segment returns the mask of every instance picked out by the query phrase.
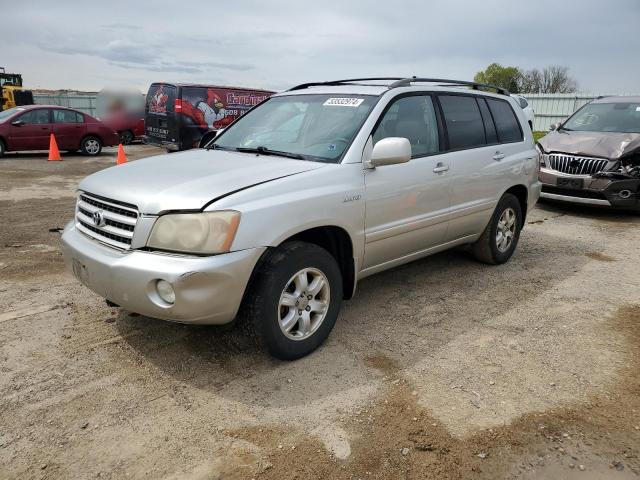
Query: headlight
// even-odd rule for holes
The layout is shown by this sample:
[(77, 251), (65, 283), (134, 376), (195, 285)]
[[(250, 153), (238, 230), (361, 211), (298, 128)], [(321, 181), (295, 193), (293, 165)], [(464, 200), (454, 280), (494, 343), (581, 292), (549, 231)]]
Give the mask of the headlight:
[(235, 211), (219, 211), (188, 214), (169, 214), (160, 216), (155, 223), (147, 243), (148, 247), (157, 249), (180, 252), (202, 254), (214, 254), (228, 252), (236, 233), (240, 218), (240, 213)]

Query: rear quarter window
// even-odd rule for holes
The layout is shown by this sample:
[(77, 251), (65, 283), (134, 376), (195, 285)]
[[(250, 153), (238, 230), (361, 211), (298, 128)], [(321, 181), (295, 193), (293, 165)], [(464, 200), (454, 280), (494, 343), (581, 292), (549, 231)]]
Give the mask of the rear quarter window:
[(481, 114), (478, 105), (474, 96), (452, 95), (441, 95), (439, 98), (443, 113), (449, 142), (449, 148), (453, 150), (470, 148), (483, 146), (486, 144), (485, 135), (485, 130)]
[(506, 143), (522, 141), (523, 139), (523, 134), (518, 120), (509, 102), (502, 100), (491, 98), (486, 98), (487, 103), (491, 112), (497, 130), (498, 138), (500, 143)]

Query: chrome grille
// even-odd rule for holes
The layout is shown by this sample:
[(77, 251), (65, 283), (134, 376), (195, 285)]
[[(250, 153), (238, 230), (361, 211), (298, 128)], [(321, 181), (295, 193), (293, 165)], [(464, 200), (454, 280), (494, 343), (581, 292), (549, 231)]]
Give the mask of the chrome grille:
[(548, 154), (549, 167), (557, 171), (568, 174), (579, 175), (590, 175), (602, 171), (608, 165), (608, 160), (596, 158), (592, 158), (569, 155), (557, 154)]
[[(130, 249), (138, 215), (137, 207), (126, 203), (95, 196), (82, 191), (78, 198), (76, 208), (76, 227), (86, 235), (114, 247), (121, 249)], [(94, 217), (98, 211), (102, 221), (96, 222)]]

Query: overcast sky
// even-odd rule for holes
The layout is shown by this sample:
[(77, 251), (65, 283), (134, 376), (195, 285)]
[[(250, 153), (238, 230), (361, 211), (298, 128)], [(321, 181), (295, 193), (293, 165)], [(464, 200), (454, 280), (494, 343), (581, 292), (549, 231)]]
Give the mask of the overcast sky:
[(6, 2), (2, 8), (0, 66), (23, 74), (26, 86), (37, 88), (99, 90), (104, 87), (134, 87), (144, 91), (152, 81), (179, 81), (283, 89), (301, 82), (365, 76), (431, 76), (468, 79), (492, 62), (524, 68), (542, 67), (552, 64), (566, 65), (579, 84), (579, 90), (600, 93), (640, 93), (640, 0), (482, 0), (449, 0), (373, 2), (361, 0), (279, 1), (237, 0), (230, 2), (199, 0), (168, 2), (114, 1), (77, 1), (61, 2), (44, 1)]

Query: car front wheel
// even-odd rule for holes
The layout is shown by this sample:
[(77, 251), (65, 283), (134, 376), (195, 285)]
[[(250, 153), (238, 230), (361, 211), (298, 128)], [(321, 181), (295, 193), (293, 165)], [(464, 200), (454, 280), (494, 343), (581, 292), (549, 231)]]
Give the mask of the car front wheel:
[(82, 140), (81, 144), (81, 148), (82, 152), (86, 155), (93, 156), (100, 155), (102, 148), (102, 144), (101, 140), (96, 137), (87, 137)]
[(513, 194), (507, 193), (501, 197), (489, 223), (480, 238), (473, 244), (472, 249), (475, 257), (480, 261), (490, 264), (501, 264), (506, 262), (513, 254), (518, 242), (523, 222), (523, 215), (519, 200)]
[(321, 345), (331, 332), (338, 315), (343, 293), (341, 272), (335, 259), (328, 251), (316, 245), (303, 242), (289, 242), (267, 252), (257, 268), (244, 299), (239, 316), (240, 322), (246, 333), (267, 349), (275, 357), (286, 360), (293, 360), (309, 354)]

